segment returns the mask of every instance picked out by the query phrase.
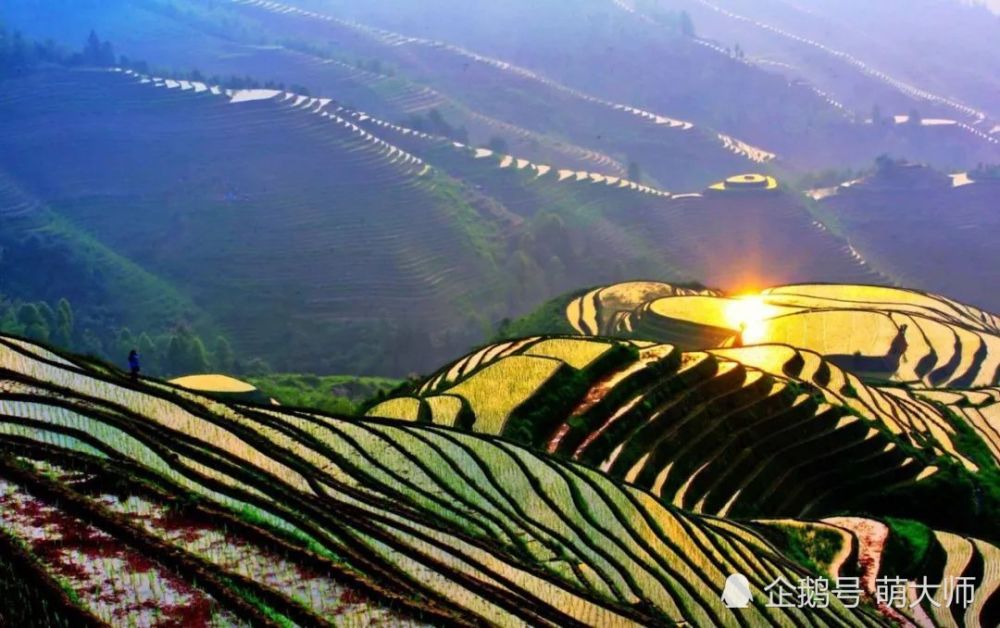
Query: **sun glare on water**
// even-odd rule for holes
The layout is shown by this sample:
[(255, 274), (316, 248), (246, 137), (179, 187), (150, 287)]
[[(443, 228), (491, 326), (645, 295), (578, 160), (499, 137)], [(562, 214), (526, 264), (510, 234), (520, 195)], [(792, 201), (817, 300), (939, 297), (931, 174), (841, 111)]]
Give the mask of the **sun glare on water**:
[(744, 345), (756, 344), (764, 341), (767, 334), (767, 319), (773, 316), (773, 308), (769, 307), (760, 295), (753, 295), (733, 298), (726, 307), (725, 314), (726, 321), (733, 329), (742, 330), (742, 339)]

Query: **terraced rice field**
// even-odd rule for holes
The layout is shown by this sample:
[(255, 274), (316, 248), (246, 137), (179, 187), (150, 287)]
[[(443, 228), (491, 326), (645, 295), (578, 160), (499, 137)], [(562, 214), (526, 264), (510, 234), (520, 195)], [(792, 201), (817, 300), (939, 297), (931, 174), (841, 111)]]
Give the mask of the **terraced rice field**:
[[(997, 558), (997, 546), (975, 539), (940, 531), (933, 531), (930, 541), (933, 551), (939, 551), (943, 557), (936, 569), (919, 578), (904, 579), (906, 591), (906, 606), (898, 609), (884, 603), (878, 605), (883, 613), (901, 623), (915, 623), (933, 626), (994, 626), (999, 617), (993, 592), (997, 584), (996, 576), (988, 573), (991, 565)], [(877, 595), (878, 579), (895, 579), (899, 574), (890, 574), (884, 560), (887, 545), (896, 531), (879, 521), (852, 517), (831, 517), (815, 523), (763, 521), (764, 525), (791, 524), (800, 529), (833, 528), (846, 535), (850, 542), (840, 549), (848, 549), (847, 557), (833, 573), (860, 573), (860, 589), (873, 598)]]
[[(997, 232), (1000, 219), (991, 209), (996, 206), (997, 185), (993, 181), (977, 181), (973, 184), (955, 186), (955, 180), (934, 181), (934, 173), (918, 171), (914, 177), (918, 181), (904, 180), (875, 181), (843, 188), (820, 202), (821, 210), (837, 215), (842, 228), (856, 248), (868, 259), (903, 285), (946, 294), (955, 299), (974, 304), (995, 312), (1000, 310), (1000, 297), (994, 287), (1000, 282), (1000, 270), (994, 259), (995, 248), (988, 235)], [(886, 229), (907, 233), (906, 246), (902, 246)], [(926, 251), (936, 251), (936, 255), (927, 255)], [(952, 208), (947, 212), (941, 212), (942, 207)], [(894, 210), (905, 206), (905, 211)]]
[(645, 300), (603, 304), (596, 300), (602, 291), (616, 290), (615, 286), (597, 288), (567, 304), (567, 321), (582, 334), (607, 334), (670, 343), (687, 350), (774, 344), (782, 344), (812, 351), (865, 379), (915, 384), (925, 387), (947, 387), (962, 388), (993, 385), (1000, 381), (1000, 320), (993, 314), (943, 297), (915, 291), (868, 285), (804, 284), (765, 289), (762, 293), (727, 297), (719, 293), (696, 294), (671, 291), (670, 287), (644, 293)]
[[(685, 509), (724, 516), (818, 516), (883, 495), (887, 486), (916, 491), (946, 465), (956, 465), (976, 474), (982, 462), (965, 450), (962, 434), (946, 411), (914, 390), (872, 387), (814, 352), (773, 345), (683, 353), (669, 346), (594, 339), (535, 339), (519, 343), (507, 342), (487, 347), (429, 377), (416, 395), (388, 401), (371, 409), (368, 414), (417, 421), (417, 400), (453, 406), (444, 424), (471, 427), (475, 432), (508, 436), (565, 458), (583, 462)], [(967, 419), (964, 429), (984, 430), (985, 420)], [(404, 400), (414, 411), (405, 417), (397, 417), (396, 410)], [(471, 415), (460, 421), (457, 399), (464, 400)], [(534, 430), (526, 435), (519, 426), (530, 416)], [(601, 354), (615, 359), (594, 361), (599, 343), (605, 346)], [(576, 384), (556, 384), (574, 379), (557, 373), (576, 374)], [(482, 357), (508, 355), (493, 362)]]
[[(330, 6), (316, 11), (293, 4), (252, 0), (233, 0), (233, 7), (240, 13), (262, 20), (272, 32), (324, 41), (335, 40), (349, 50), (376, 58), (389, 59), (429, 84), (437, 91), (451, 95), (471, 110), (531, 132), (551, 134), (552, 129), (539, 126), (539, 120), (551, 120), (553, 111), (559, 112), (557, 123), (563, 135), (583, 148), (603, 152), (611, 140), (616, 151), (651, 164), (652, 176), (669, 184), (679, 182), (684, 170), (678, 149), (683, 147), (689, 162), (694, 154), (697, 163), (714, 166), (724, 162), (736, 171), (740, 164), (769, 162), (775, 158), (774, 153), (723, 134), (712, 132), (671, 116), (588, 94), (507, 61), (473, 51), (464, 47), (382, 29), (339, 17)], [(595, 146), (588, 130), (594, 119), (603, 120), (609, 129), (603, 142)], [(633, 137), (656, 137), (656, 142), (623, 139)], [(475, 91), (467, 89), (471, 81), (478, 87)], [(429, 67), (436, 69), (432, 74), (425, 70)]]
[[(787, 344), (745, 344), (693, 350), (640, 337), (642, 324), (627, 339), (596, 335), (649, 315), (723, 330), (739, 317), (780, 320), (814, 312), (876, 314), (896, 303), (899, 316), (990, 338), (997, 320), (990, 314), (927, 294), (859, 286), (798, 286), (730, 300), (719, 293), (643, 281), (587, 290), (565, 310), (583, 337), (543, 335), (486, 345), (352, 419), (201, 394), (200, 389), (243, 388), (215, 375), (166, 384), (147, 379), (138, 383), (21, 339), (0, 337), (0, 544), (0, 585), (29, 600), (49, 600), (42, 612), (53, 620), (109, 623), (429, 625), (484, 622), (500, 625), (889, 625), (906, 621), (939, 626), (996, 625), (1000, 600), (995, 526), (979, 513), (998, 508), (992, 495), (978, 488), (1000, 464), (996, 419), (1000, 390), (988, 387), (876, 386), (816, 351)], [(962, 598), (940, 587), (922, 596), (926, 583), (907, 573), (902, 596), (912, 604), (897, 608), (879, 597), (878, 584), (899, 565), (899, 516), (928, 523), (928, 581), (962, 587)], [(837, 598), (822, 606), (803, 608), (768, 606), (764, 590), (778, 577), (795, 583), (814, 576), (857, 579), (856, 605)], [(720, 597), (732, 573), (744, 574), (754, 594), (747, 609), (727, 609)], [(844, 517), (859, 511), (898, 519)], [(14, 583), (3, 573), (31, 574)]]
[(914, 391), (915, 396), (945, 405), (952, 412), (961, 416), (988, 448), (994, 458), (1000, 462), (1000, 388), (984, 388), (970, 391), (948, 391), (920, 389)]
[(216, 374), (186, 376), (172, 380), (169, 383), (180, 388), (209, 396), (237, 401), (265, 403), (272, 402), (266, 395), (251, 384), (228, 376)]
[[(775, 575), (794, 580), (807, 572), (753, 528), (678, 511), (637, 488), (623, 485), (594, 469), (540, 454), (505, 441), (435, 426), (284, 411), (271, 407), (224, 403), (161, 385), (131, 385), (127, 379), (91, 371), (73, 359), (48, 360), (43, 352), (0, 338), (0, 365), (4, 370), (0, 404), (0, 542), (17, 550), (0, 554), (0, 566), (16, 561), (25, 576), (18, 584), (29, 598), (51, 600), (48, 617), (90, 622), (283, 625), (411, 625), (488, 622), (499, 625), (658, 625), (682, 622), (703, 626), (777, 625), (885, 625), (868, 603), (852, 610), (835, 600), (828, 608), (806, 611), (767, 607), (760, 598), (738, 614), (719, 600), (728, 573), (741, 570), (758, 591)], [(56, 551), (43, 540), (58, 529), (63, 534)], [(162, 601), (154, 613), (147, 602), (153, 595)]]
[[(777, 195), (762, 199), (749, 195), (724, 196), (674, 193), (614, 176), (535, 162), (515, 155), (495, 155), (489, 149), (476, 149), (441, 138), (434, 138), (358, 113), (354, 119), (358, 124), (421, 157), (457, 178), (474, 183), (518, 216), (532, 216), (539, 207), (558, 207), (601, 230), (600, 250), (612, 251), (621, 259), (631, 259), (641, 245), (647, 249), (647, 256), (664, 256), (666, 264), (676, 267), (683, 274), (730, 286), (744, 286), (748, 283), (794, 281), (810, 277), (822, 277), (834, 281), (885, 281), (858, 253), (791, 207), (787, 196)], [(758, 177), (766, 189), (774, 189), (773, 178), (748, 174), (755, 180), (746, 185), (743, 177), (732, 177), (753, 192)], [(771, 251), (782, 251), (781, 263), (767, 264)], [(636, 243), (636, 231), (653, 235), (649, 241)], [(747, 235), (737, 241), (729, 236), (736, 228)], [(822, 250), (823, 265), (815, 264)]]
[[(428, 370), (475, 341), (459, 304), (478, 303), (482, 318), (498, 321), (512, 311), (578, 286), (613, 280), (618, 264), (634, 275), (699, 277), (720, 285), (741, 285), (750, 274), (776, 283), (813, 277), (839, 281), (878, 281), (878, 276), (852, 256), (841, 241), (814, 228), (805, 211), (779, 196), (766, 209), (751, 198), (691, 198), (593, 170), (568, 169), (565, 163), (539, 163), (517, 155), (501, 155), (409, 129), (330, 99), (273, 90), (228, 91), (210, 84), (117, 72), (49, 70), (9, 83), (0, 128), (4, 154), (20, 157), (2, 165), (15, 185), (29, 188), (80, 227), (166, 283), (185, 286), (183, 296), (203, 318), (216, 320), (242, 353), (262, 356), (277, 368), (356, 369)], [(558, 256), (534, 253), (550, 283), (527, 290), (508, 278), (518, 260), (511, 255), (540, 209), (560, 216), (570, 233)], [(360, 336), (380, 337), (395, 326), (398, 336), (412, 338), (410, 327), (435, 330), (423, 345), (389, 357), (324, 351), (323, 346)], [(59, 157), (37, 166), (56, 146), (114, 146), (82, 161), (75, 150), (55, 150)], [(723, 213), (748, 230), (747, 242), (732, 244), (729, 234), (736, 226), (718, 220)], [(119, 123), (108, 126), (98, 113), (114, 108)], [(21, 212), (27, 206), (14, 198), (4, 211)], [(565, 270), (548, 273), (550, 263)], [(775, 253), (754, 257), (752, 250)]]
[[(296, 292), (297, 310), (288, 330), (289, 354), (319, 361), (324, 350), (304, 339), (319, 327), (370, 325), (371, 312), (401, 308), (425, 314), (433, 327), (448, 327), (453, 311), (444, 303), (492, 286), (488, 259), (491, 244), (457, 232), (452, 211), (467, 212), (474, 228), (489, 234), (491, 222), (451, 196), (451, 183), (430, 175), (427, 164), (331, 113), (330, 101), (264, 92), (225, 95), (210, 86), (100, 72), (37, 75), (19, 86), (9, 85), (4, 105), (4, 154), (23, 156), (12, 165), (18, 178), (62, 199), (60, 209), (119, 251), (145, 262), (153, 259), (159, 273), (192, 289), (194, 300), (222, 319), (235, 341), (252, 353), (264, 352), (262, 329), (279, 330), (261, 320), (274, 320), (273, 308)], [(116, 148), (84, 163), (68, 155), (48, 161), (47, 173), (31, 170), (39, 150), (48, 152), (69, 133), (79, 141), (114, 144)], [(184, 160), (166, 159), (164, 168), (148, 169), (149, 160), (164, 158), (149, 146), (168, 146), (167, 152), (186, 155)], [(114, 102), (118, 123), (109, 126), (87, 112), (101, 111)], [(46, 122), (59, 109), (71, 129)], [(164, 142), (156, 128), (176, 128)], [(164, 231), (178, 234), (169, 244), (161, 240)], [(74, 188), (91, 190), (85, 199), (73, 193)], [(231, 296), (224, 305), (213, 298), (223, 293)], [(265, 177), (247, 175), (249, 171), (272, 173)], [(219, 268), (221, 272), (204, 273), (205, 267)], [(122, 234), (122, 220), (131, 227)], [(379, 220), (370, 219), (374, 207)]]
[(567, 307), (567, 318), (571, 325), (579, 332), (586, 335), (609, 335), (618, 314), (631, 311), (647, 302), (660, 298), (675, 296), (703, 295), (716, 295), (720, 293), (710, 290), (697, 290), (679, 287), (664, 283), (648, 281), (633, 281), (594, 289), (582, 296), (571, 300)]
[(779, 186), (778, 182), (774, 177), (760, 174), (745, 174), (732, 176), (723, 181), (711, 185), (708, 189), (712, 192), (726, 192), (730, 193), (753, 192), (766, 192), (776, 190)]

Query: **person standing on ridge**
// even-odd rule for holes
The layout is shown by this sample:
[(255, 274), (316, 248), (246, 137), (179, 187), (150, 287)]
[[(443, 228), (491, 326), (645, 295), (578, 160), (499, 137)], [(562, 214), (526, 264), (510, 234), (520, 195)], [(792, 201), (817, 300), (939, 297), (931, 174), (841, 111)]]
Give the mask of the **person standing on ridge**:
[(130, 351), (128, 357), (128, 361), (131, 379), (134, 381), (138, 380), (140, 369), (139, 355), (135, 349)]

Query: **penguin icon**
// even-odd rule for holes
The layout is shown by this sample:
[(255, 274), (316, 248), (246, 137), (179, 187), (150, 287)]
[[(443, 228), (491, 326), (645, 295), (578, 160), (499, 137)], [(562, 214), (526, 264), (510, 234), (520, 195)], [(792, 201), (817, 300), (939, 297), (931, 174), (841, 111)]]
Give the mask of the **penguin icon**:
[(747, 577), (741, 574), (733, 574), (728, 576), (724, 588), (721, 598), (727, 608), (735, 608), (740, 609), (748, 607), (752, 599), (752, 595)]

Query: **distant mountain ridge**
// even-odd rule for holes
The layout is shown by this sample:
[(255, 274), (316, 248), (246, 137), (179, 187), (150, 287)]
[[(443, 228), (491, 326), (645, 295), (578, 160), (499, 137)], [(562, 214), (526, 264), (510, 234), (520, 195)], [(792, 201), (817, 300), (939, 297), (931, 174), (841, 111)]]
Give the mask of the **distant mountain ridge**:
[[(414, 329), (434, 329), (421, 346), (402, 353), (424, 361), (472, 341), (493, 322), (579, 283), (614, 280), (616, 273), (674, 274), (725, 284), (803, 280), (817, 274), (831, 280), (875, 281), (877, 274), (853, 257), (838, 239), (818, 228), (788, 194), (770, 191), (674, 195), (631, 181), (537, 164), (509, 155), (498, 156), (377, 120), (324, 99), (265, 89), (226, 92), (204, 83), (91, 70), (47, 70), (8, 83), (3, 146), (9, 172), (67, 218), (136, 263), (179, 286), (247, 353), (273, 359), (274, 339), (281, 338), (289, 355), (319, 369), (404, 372), (427, 364), (406, 361), (394, 350), (385, 364), (358, 356), (324, 356), (313, 339), (320, 333), (361, 335), (380, 347), (392, 336), (414, 343)], [(112, 107), (116, 112), (115, 125), (105, 124), (97, 114)], [(88, 147), (87, 154), (65, 149), (52, 159), (52, 146)], [(765, 259), (778, 256), (796, 263), (784, 267)], [(250, 175), (259, 166), (267, 176)], [(428, 212), (415, 223), (415, 211)]]

